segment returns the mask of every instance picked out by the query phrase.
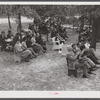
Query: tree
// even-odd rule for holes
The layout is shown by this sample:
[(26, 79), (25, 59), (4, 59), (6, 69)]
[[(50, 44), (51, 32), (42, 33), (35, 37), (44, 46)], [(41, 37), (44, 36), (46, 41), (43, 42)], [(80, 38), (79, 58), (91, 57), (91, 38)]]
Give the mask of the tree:
[[(98, 30), (100, 29), (100, 21), (99, 23), (100, 19), (100, 6), (98, 5), (90, 5), (92, 6), (88, 5), (89, 6), (85, 5), (87, 6), (80, 6), (79, 5), (80, 11), (83, 11), (81, 15), (84, 19), (84, 23), (86, 21), (90, 24), (89, 28), (92, 24), (92, 28), (91, 41), (91, 48), (92, 48), (96, 49), (96, 45), (97, 39), (98, 36), (97, 36), (99, 32)], [(82, 8), (84, 7), (84, 9)]]
[(8, 24), (10, 30), (11, 28), (10, 16), (12, 13), (12, 6), (10, 5), (1, 6), (3, 5), (0, 6), (1, 13), (2, 15), (6, 15), (8, 18)]
[(73, 5), (69, 5), (68, 7), (67, 5), (67, 11), (66, 9), (67, 13), (67, 15), (70, 19), (71, 17), (71, 22), (73, 26), (73, 31), (74, 29), (76, 19), (75, 16), (76, 15), (78, 14), (77, 11), (76, 7), (78, 7), (74, 5), (73, 7)]

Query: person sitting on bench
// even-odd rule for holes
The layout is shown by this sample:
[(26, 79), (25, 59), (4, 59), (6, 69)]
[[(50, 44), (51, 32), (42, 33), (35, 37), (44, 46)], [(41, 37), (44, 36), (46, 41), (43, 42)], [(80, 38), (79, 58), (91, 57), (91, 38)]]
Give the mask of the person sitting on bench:
[(27, 49), (25, 50), (22, 49), (22, 45), (18, 39), (14, 47), (14, 51), (15, 55), (19, 56), (21, 58), (20, 62), (25, 61), (25, 62), (29, 62), (29, 60), (32, 56), (32, 55), (31, 51)]
[(87, 65), (87, 62), (83, 61), (84, 62), (79, 62), (78, 59), (79, 53), (76, 53), (76, 55), (73, 51), (71, 46), (69, 46), (68, 48), (67, 46), (68, 52), (68, 53), (66, 57), (68, 68), (68, 76), (72, 75), (73, 74), (76, 78), (77, 76), (77, 69), (80, 67), (83, 71), (83, 76), (81, 77), (86, 78), (87, 78), (88, 72), (90, 72), (89, 67), (90, 67), (88, 63)]

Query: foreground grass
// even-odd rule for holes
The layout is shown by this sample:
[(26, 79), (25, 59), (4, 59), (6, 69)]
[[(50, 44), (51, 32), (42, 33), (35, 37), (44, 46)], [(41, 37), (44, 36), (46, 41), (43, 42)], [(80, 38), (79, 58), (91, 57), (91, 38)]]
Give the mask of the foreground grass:
[[(23, 62), (22, 64), (18, 65), (17, 66), (14, 62), (14, 57), (13, 53), (9, 52), (2, 52), (0, 55), (0, 90), (27, 90), (44, 91), (65, 91), (77, 91), (75, 90), (84, 91), (89, 91), (96, 90), (94, 91), (100, 90), (100, 69), (94, 72), (97, 75), (90, 75), (89, 78), (85, 79), (82, 78), (82, 73), (80, 70), (78, 73), (78, 78), (72, 77), (68, 77), (68, 75), (66, 61), (65, 57), (60, 55), (58, 52), (59, 51), (52, 51), (52, 45), (47, 44), (48, 50), (48, 52), (44, 54), (39, 56), (35, 59), (33, 59), (29, 62), (27, 63)], [(68, 34), (69, 38), (66, 45), (71, 43), (75, 43), (76, 40), (77, 42), (77, 34), (72, 31), (73, 30), (68, 30)], [(100, 48), (98, 48), (97, 51), (99, 53)], [(99, 47), (100, 47), (99, 43), (98, 46)]]

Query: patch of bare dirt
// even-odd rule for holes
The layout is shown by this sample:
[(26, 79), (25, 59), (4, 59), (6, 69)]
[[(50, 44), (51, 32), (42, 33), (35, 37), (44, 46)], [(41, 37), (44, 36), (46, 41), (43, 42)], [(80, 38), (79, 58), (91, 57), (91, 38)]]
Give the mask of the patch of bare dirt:
[[(25, 90), (42, 91), (77, 91), (75, 90), (84, 91), (99, 91), (100, 89), (100, 69), (97, 70), (93, 73), (96, 73), (96, 75), (90, 75), (89, 78), (85, 79), (82, 78), (82, 72), (78, 72), (78, 78), (72, 77), (74, 76), (70, 77), (68, 75), (66, 62), (66, 58), (61, 56), (62, 55), (58, 53), (58, 51), (51, 51), (52, 45), (48, 45), (48, 52), (44, 54), (39, 56), (35, 59), (32, 59), (30, 62), (26, 63), (24, 62), (19, 65), (15, 64), (14, 61), (14, 57), (13, 53), (9, 52), (2, 52), (0, 55), (0, 90)], [(77, 41), (77, 35), (75, 34), (69, 34), (70, 37), (69, 38), (66, 45), (74, 42)], [(99, 51), (100, 50), (98, 47), (97, 51)]]

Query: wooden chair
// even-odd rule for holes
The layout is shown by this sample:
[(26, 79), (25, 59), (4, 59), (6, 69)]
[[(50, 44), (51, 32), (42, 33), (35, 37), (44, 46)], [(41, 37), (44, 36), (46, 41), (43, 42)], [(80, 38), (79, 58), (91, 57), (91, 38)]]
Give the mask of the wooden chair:
[[(68, 76), (74, 75), (73, 76), (77, 77), (77, 70), (75, 64), (72, 64), (70, 67), (70, 65), (72, 62), (69, 58), (65, 59), (67, 60), (68, 72)], [(75, 62), (73, 62), (73, 63), (74, 63)]]

